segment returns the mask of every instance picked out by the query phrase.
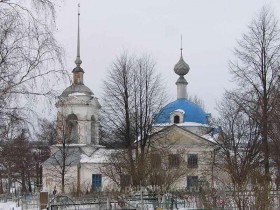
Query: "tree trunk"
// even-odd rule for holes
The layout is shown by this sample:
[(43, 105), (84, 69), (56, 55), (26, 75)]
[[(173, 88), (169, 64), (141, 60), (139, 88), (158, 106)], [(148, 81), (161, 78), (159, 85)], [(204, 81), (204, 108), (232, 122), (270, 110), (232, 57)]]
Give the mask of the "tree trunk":
[(32, 187), (31, 182), (30, 173), (28, 170), (28, 192), (32, 194)]
[(23, 171), (22, 170), (21, 175), (22, 188), (21, 192), (22, 190), (22, 193), (26, 193), (27, 189), (26, 188), (25, 172)]
[(3, 184), (2, 173), (0, 173), (0, 194), (3, 194)]

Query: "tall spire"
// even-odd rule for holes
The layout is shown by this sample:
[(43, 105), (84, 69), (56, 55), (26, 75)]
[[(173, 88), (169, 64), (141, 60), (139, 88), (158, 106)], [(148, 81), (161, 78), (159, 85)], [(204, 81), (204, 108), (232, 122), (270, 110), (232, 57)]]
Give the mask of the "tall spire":
[(83, 76), (84, 72), (82, 68), (79, 66), (82, 64), (82, 60), (80, 58), (80, 4), (78, 4), (78, 27), (77, 44), (77, 56), (75, 62), (76, 66), (73, 70), (73, 84), (75, 85), (79, 85), (83, 84)]
[(81, 65), (82, 61), (80, 58), (80, 4), (78, 4), (78, 28), (77, 43), (77, 56), (75, 62), (75, 63), (77, 66), (78, 67)]

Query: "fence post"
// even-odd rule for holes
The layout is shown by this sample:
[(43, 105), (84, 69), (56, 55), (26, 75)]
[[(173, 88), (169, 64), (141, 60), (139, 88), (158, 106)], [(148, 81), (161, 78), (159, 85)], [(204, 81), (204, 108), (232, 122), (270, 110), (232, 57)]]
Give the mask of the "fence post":
[(47, 208), (48, 204), (49, 197), (48, 199), (49, 195), (48, 197), (48, 192), (40, 192), (39, 198), (40, 204), (40, 208), (38, 209), (42, 210)]
[(110, 203), (108, 195), (107, 197), (107, 210), (111, 209), (110, 208)]
[[(143, 203), (143, 190), (142, 190), (142, 185), (140, 184), (140, 196), (141, 196), (141, 210), (144, 210), (143, 206), (144, 207), (144, 203)], [(141, 183), (141, 182), (140, 182)]]

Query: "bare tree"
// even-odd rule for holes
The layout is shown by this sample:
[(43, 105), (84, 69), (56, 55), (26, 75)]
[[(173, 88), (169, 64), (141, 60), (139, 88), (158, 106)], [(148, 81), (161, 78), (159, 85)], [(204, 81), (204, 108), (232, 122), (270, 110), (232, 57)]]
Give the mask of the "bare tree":
[[(273, 165), (275, 168), (276, 169), (275, 178), (276, 189), (279, 190), (280, 188), (280, 153), (279, 155), (280, 147), (280, 101), (278, 101), (276, 106), (271, 117), (272, 117), (271, 122), (270, 120), (269, 131), (270, 143), (269, 143), (271, 155), (271, 159), (273, 160)], [(279, 91), (279, 87), (278, 89), (275, 91)]]
[[(12, 147), (13, 151), (12, 156), (12, 160), (14, 161), (15, 165), (15, 170), (16, 168), (15, 174), (19, 173), (19, 179), (22, 187), (21, 192), (24, 193), (28, 193), (26, 192), (32, 193), (31, 178), (33, 178), (35, 174), (35, 165), (36, 165), (33, 154), (32, 153), (32, 146), (31, 146), (29, 141), (28, 140), (28, 136), (25, 130), (23, 130), (21, 134), (15, 139), (14, 139)], [(14, 151), (19, 151), (15, 153), (14, 155)], [(28, 185), (28, 190), (27, 188)]]
[(46, 145), (51, 145), (55, 144), (57, 134), (56, 127), (56, 121), (54, 120), (49, 120), (45, 118), (39, 120), (39, 129), (36, 134), (36, 136), (38, 140), (39, 141)]
[(0, 113), (1, 121), (8, 121), (11, 114), (14, 110), (29, 113), (36, 100), (42, 100), (41, 96), (48, 97), (50, 100), (55, 94), (54, 88), (58, 81), (65, 78), (65, 74), (62, 63), (62, 50), (56, 41), (53, 35), (53, 30), (55, 27), (55, 1), (49, 0), (19, 1), (20, 0), (1, 0), (0, 3), (0, 90)]
[[(277, 91), (279, 81), (280, 33), (278, 22), (269, 8), (263, 7), (257, 16), (252, 20), (247, 33), (243, 35), (234, 51), (236, 60), (230, 62), (230, 69), (238, 85), (237, 89), (227, 92), (222, 107), (222, 121), (223, 131), (221, 151), (226, 151), (224, 160), (227, 165), (224, 165), (231, 179), (231, 185), (238, 187), (233, 189), (236, 197), (240, 200), (235, 200), (239, 208), (244, 208), (251, 202), (255, 209), (270, 209), (271, 200), (269, 198), (271, 176), (270, 169), (270, 159), (272, 156), (270, 145), (272, 135), (270, 135), (271, 125), (275, 111), (279, 102), (279, 91)], [(260, 169), (259, 164), (263, 164), (264, 171)], [(247, 194), (239, 194), (247, 189)], [(249, 195), (248, 193), (254, 193), (254, 195)], [(261, 191), (261, 195), (257, 194)], [(254, 185), (249, 185), (255, 183)]]
[(56, 41), (53, 34), (55, 27), (55, 5), (60, 1), (46, 0), (21, 1), (19, 0), (0, 0), (0, 94), (0, 100), (1, 138), (7, 140), (13, 140), (22, 126), (13, 127), (14, 121), (23, 121), (27, 122), (33, 109), (34, 102), (47, 98), (46, 102), (51, 100), (56, 93), (54, 90), (55, 86), (61, 79), (65, 78), (65, 74), (62, 61), (63, 53), (61, 48)]
[(104, 123), (103, 128), (107, 130), (107, 135), (111, 141), (115, 142), (115, 144), (121, 144), (126, 150), (125, 156), (128, 161), (129, 171), (132, 178), (132, 185), (139, 185), (144, 178), (144, 169), (146, 166), (145, 162), (150, 143), (150, 137), (155, 115), (161, 108), (165, 101), (165, 97), (164, 90), (161, 84), (161, 80), (159, 76), (155, 71), (155, 64), (149, 56), (135, 57), (130, 56), (124, 52), (113, 64), (107, 78), (104, 83), (103, 108), (104, 113), (103, 118)]
[[(165, 145), (163, 146), (158, 145), (157, 147), (153, 147), (145, 157), (145, 167), (136, 165), (141, 163), (135, 163), (136, 167), (142, 169), (141, 176), (143, 176), (139, 185), (146, 186), (157, 186), (157, 193), (166, 193), (170, 191), (176, 184), (179, 180), (186, 177), (187, 171), (189, 175), (191, 171), (187, 166), (185, 159), (186, 150), (181, 149), (177, 149), (175, 154), (174, 151), (174, 145), (173, 147)], [(104, 176), (109, 177), (114, 183), (118, 187), (123, 190), (133, 185), (132, 181), (130, 163), (128, 158), (126, 149), (118, 149), (120, 150), (115, 150), (109, 155), (107, 160), (104, 166), (100, 167), (100, 170)]]
[[(45, 169), (44, 176), (53, 178), (54, 184), (59, 183), (61, 186), (61, 192), (65, 194), (65, 186), (69, 186), (70, 183), (74, 185), (76, 180), (73, 175), (78, 168), (80, 157), (80, 149), (74, 146), (72, 148), (72, 143), (76, 143), (78, 137), (77, 123), (77, 119), (73, 118), (69, 118), (65, 119), (60, 113), (58, 113), (56, 125), (55, 132), (51, 126), (50, 132), (48, 131), (47, 135), (52, 134), (48, 137), (55, 137), (55, 139), (52, 139), (55, 144), (52, 145), (52, 153), (49, 159), (44, 162)], [(77, 192), (79, 189), (77, 185)]]
[(194, 96), (188, 96), (188, 100), (193, 103), (199, 106), (204, 110), (205, 110), (205, 105), (203, 100), (196, 95), (192, 95)]
[(185, 159), (186, 153), (185, 149), (177, 149), (174, 155), (174, 147), (165, 145), (165, 146), (155, 148), (151, 151), (149, 155), (149, 159), (146, 160), (148, 164), (147, 165), (146, 181), (147, 185), (151, 185), (159, 187), (158, 191), (162, 193), (167, 193), (171, 191), (173, 187), (175, 187), (177, 182), (181, 180), (186, 178), (186, 174), (191, 175), (191, 168), (189, 168)]
[(12, 146), (14, 141), (14, 139), (18, 138), (22, 133), (22, 128), (23, 130), (26, 126), (25, 122), (27, 121), (23, 118), (23, 117), (22, 113), (19, 113), (18, 110), (13, 110), (13, 111), (9, 113), (10, 114), (5, 117), (9, 120), (1, 121), (1, 150), (0, 161), (2, 168), (1, 174), (1, 178), (5, 178), (8, 182), (8, 188), (10, 193), (10, 188), (12, 183), (15, 179), (14, 175), (17, 171), (15, 165), (14, 160), (15, 159), (10, 157), (14, 154)]
[(39, 188), (42, 186), (43, 171), (42, 167), (42, 163), (46, 161), (50, 156), (50, 146), (56, 143), (56, 139), (57, 134), (56, 127), (56, 121), (54, 120), (49, 120), (45, 118), (41, 118), (43, 119), (39, 119), (38, 131), (36, 133), (36, 139), (34, 142), (34, 156), (36, 163), (36, 183)]
[(12, 182), (16, 182), (20, 183), (21, 187), (21, 193), (28, 193), (26, 192), (32, 193), (32, 183), (35, 176), (35, 169), (36, 163), (35, 159), (33, 155), (33, 146), (29, 140), (29, 136), (27, 130), (23, 129), (15, 138), (9, 140), (2, 143), (0, 156), (1, 158), (1, 164), (4, 169), (1, 175), (6, 178), (9, 182), (9, 189)]
[(280, 33), (277, 20), (269, 8), (263, 7), (258, 15), (253, 20), (249, 26), (249, 30), (238, 43), (237, 47), (234, 51), (236, 57), (236, 61), (232, 61), (230, 64), (232, 74), (237, 81), (240, 88), (234, 93), (243, 109), (247, 109), (247, 113), (250, 113), (254, 119), (259, 124), (262, 146), (262, 150), (264, 157), (264, 164), (265, 174), (269, 176), (269, 156), (270, 158), (268, 129), (274, 107), (280, 92), (274, 91), (279, 82), (279, 75), (280, 71), (279, 67), (280, 47)]
[(266, 200), (257, 196), (257, 192), (261, 191), (263, 195), (267, 195), (266, 187), (266, 175), (263, 175), (260, 167), (263, 160), (263, 155), (260, 153), (262, 144), (261, 126), (255, 119), (254, 115), (250, 112), (240, 103), (239, 98), (236, 98), (234, 94), (229, 92), (226, 93), (223, 101), (219, 106), (220, 117), (217, 123), (221, 126), (222, 131), (217, 143), (220, 149), (217, 154), (216, 165), (219, 171), (224, 171), (218, 175), (220, 175), (219, 181), (223, 180), (223, 186), (228, 191), (232, 192), (232, 198), (239, 209), (247, 209), (249, 205), (255, 209), (267, 209), (269, 205)]

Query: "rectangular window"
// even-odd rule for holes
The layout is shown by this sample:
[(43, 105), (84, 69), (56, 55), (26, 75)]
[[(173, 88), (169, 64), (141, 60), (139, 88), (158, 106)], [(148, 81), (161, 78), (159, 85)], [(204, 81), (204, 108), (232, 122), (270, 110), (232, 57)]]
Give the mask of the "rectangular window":
[(192, 188), (197, 187), (198, 183), (198, 176), (187, 176), (187, 187), (188, 189)]
[(170, 154), (169, 157), (169, 166), (172, 168), (178, 168), (180, 165), (180, 156), (177, 154)]
[(188, 167), (193, 168), (197, 168), (198, 166), (198, 155), (196, 154), (188, 154)]
[(161, 167), (161, 158), (160, 154), (151, 154), (150, 157), (151, 168), (154, 169), (160, 169)]
[(102, 175), (100, 174), (92, 174), (92, 190), (95, 192), (100, 192), (102, 188)]

